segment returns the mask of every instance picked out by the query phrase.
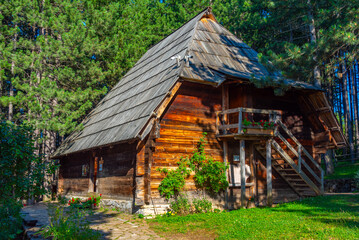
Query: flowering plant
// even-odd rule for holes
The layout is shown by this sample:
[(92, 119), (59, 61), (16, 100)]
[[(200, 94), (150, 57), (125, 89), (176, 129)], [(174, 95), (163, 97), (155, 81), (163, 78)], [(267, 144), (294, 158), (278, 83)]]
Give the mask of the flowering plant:
[(86, 201), (82, 201), (78, 198), (73, 198), (67, 202), (70, 207), (85, 208), (89, 208), (98, 206), (101, 200), (102, 194), (98, 195), (100, 196), (95, 196), (89, 197)]
[(251, 121), (247, 120), (249, 119), (244, 119), (242, 122), (243, 126), (247, 127), (250, 126), (258, 126), (264, 129), (268, 129), (276, 127), (278, 125), (274, 122), (272, 122), (265, 120), (260, 120), (259, 122)]
[(81, 202), (79, 198), (72, 198), (72, 199), (68, 201), (68, 205), (74, 207), (79, 205), (80, 203), (81, 205)]
[(103, 194), (99, 194), (101, 195), (96, 197), (96, 196), (89, 197), (83, 204), (84, 206), (88, 207), (93, 206), (95, 207), (99, 205), (102, 195)]

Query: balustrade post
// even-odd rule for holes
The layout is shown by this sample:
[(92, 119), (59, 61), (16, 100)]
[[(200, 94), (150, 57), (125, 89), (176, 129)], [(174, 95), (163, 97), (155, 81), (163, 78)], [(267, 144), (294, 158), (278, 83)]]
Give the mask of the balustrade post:
[(302, 169), (301, 171), (302, 159), (301, 154), (302, 150), (302, 146), (300, 144), (298, 147), (298, 165), (299, 171), (301, 174)]
[(242, 108), (239, 108), (239, 112), (238, 123), (238, 134), (241, 134), (242, 130)]

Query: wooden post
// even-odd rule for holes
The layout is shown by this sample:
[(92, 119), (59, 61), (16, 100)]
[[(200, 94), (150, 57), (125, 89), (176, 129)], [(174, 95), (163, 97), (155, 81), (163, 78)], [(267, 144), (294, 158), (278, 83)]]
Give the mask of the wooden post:
[(271, 156), (271, 140), (268, 140), (266, 143), (266, 159), (267, 177), (267, 206), (272, 206), (273, 201), (272, 192), (272, 173)]
[(324, 173), (323, 169), (320, 169), (320, 190), (322, 193), (323, 195), (324, 193)]
[(249, 159), (250, 160), (251, 174), (253, 186), (251, 186), (251, 196), (253, 199), (254, 202), (257, 198), (256, 194), (257, 190), (256, 179), (256, 169), (254, 155), (254, 147), (253, 142), (250, 142), (249, 150), (250, 154)]
[(238, 125), (238, 134), (241, 134), (242, 128), (242, 108), (240, 108), (239, 111), (238, 122), (239, 120)]
[[(228, 143), (227, 141), (223, 141), (223, 161), (226, 167), (228, 164)], [(228, 188), (226, 188), (225, 191), (225, 208), (228, 209)], [(228, 181), (228, 174), (226, 169), (225, 176), (226, 174), (226, 178)]]
[(301, 155), (302, 149), (302, 145), (299, 145), (298, 148), (298, 166), (299, 172), (300, 174), (302, 170), (301, 169), (302, 159)]
[(244, 207), (245, 205), (245, 195), (246, 191), (245, 182), (245, 142), (242, 138), (242, 140), (240, 140), (240, 162), (241, 184), (241, 207)]

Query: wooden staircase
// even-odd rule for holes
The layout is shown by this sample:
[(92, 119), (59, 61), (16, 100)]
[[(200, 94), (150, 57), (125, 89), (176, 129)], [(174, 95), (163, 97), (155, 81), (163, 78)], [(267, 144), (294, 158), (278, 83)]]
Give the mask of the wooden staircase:
[[(323, 182), (324, 172), (317, 162), (315, 162), (313, 158), (281, 121), (277, 120), (278, 127), (273, 138), (269, 139), (271, 148), (270, 147), (271, 163), (272, 167), (288, 184), (300, 197), (308, 197), (323, 194), (324, 189)], [(257, 150), (264, 159), (266, 159), (267, 150), (261, 143), (255, 146)], [(294, 144), (292, 145), (282, 134), (282, 133), (288, 136), (288, 137)], [(317, 168), (317, 171), (312, 170)]]

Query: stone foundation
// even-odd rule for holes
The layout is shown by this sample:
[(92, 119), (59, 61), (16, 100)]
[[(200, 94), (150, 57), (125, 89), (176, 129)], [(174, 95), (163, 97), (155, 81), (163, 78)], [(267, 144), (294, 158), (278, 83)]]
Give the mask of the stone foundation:
[[(105, 207), (115, 208), (125, 213), (133, 214), (133, 201), (131, 200), (110, 199), (106, 199), (102, 198), (100, 204), (100, 206)], [(78, 198), (82, 201), (84, 201), (88, 199), (88, 197), (71, 195), (72, 196), (66, 195), (65, 197), (70, 199), (73, 198)]]
[(325, 192), (330, 193), (345, 193), (359, 191), (359, 187), (356, 184), (355, 180), (353, 179), (334, 179), (330, 180), (325, 180), (324, 187), (325, 185)]

